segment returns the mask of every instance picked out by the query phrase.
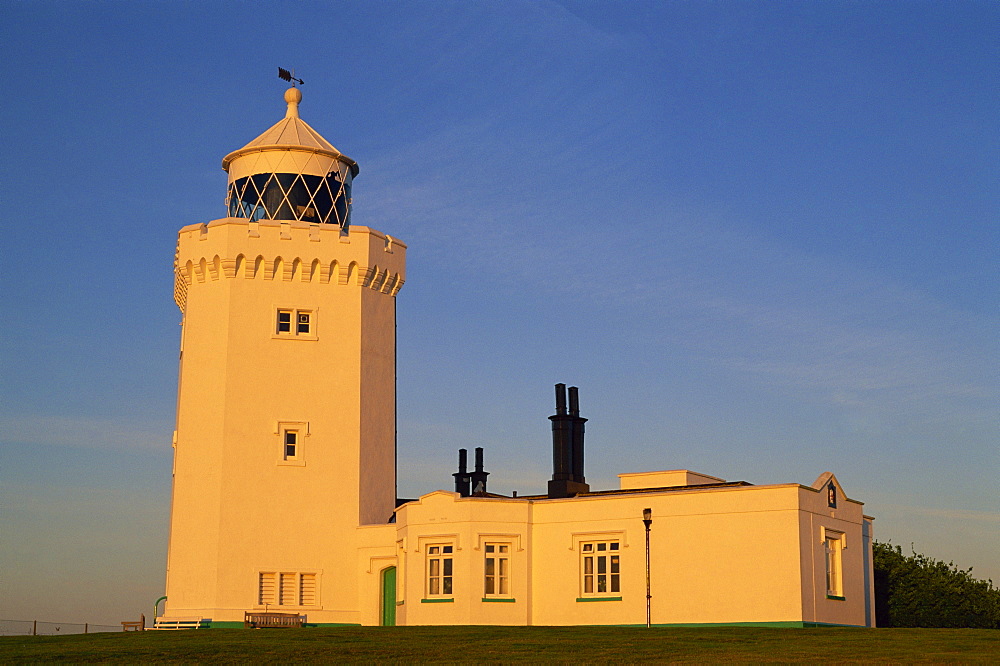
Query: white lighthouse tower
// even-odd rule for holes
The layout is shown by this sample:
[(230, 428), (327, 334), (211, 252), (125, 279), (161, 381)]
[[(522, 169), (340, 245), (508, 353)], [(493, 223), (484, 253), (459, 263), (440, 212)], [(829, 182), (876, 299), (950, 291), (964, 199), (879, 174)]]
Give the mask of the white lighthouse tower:
[(405, 279), (405, 244), (371, 228), (351, 224), (351, 191), (358, 167), (299, 117), (300, 89), (285, 91), (286, 117), (245, 146), (225, 157), (222, 164), (229, 177), (228, 217), (180, 229), (175, 264), (175, 299), (183, 315), (165, 614), (174, 617), (198, 617), (217, 626), (243, 622), (244, 611), (258, 609), (298, 611), (318, 623), (357, 623), (357, 577), (337, 573), (356, 570), (358, 526), (388, 523), (395, 505), (395, 297)]

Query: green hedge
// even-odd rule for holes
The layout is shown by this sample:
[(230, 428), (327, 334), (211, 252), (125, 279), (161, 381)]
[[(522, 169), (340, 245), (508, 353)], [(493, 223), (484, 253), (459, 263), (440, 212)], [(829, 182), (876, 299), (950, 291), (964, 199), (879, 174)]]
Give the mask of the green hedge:
[(900, 546), (875, 542), (873, 546), (877, 620), (878, 626), (922, 628), (987, 628), (1000, 629), (1000, 589), (994, 588), (991, 580), (978, 580), (971, 575), (972, 569), (960, 569), (952, 562), (946, 563), (914, 552), (910, 555), (904, 555)]

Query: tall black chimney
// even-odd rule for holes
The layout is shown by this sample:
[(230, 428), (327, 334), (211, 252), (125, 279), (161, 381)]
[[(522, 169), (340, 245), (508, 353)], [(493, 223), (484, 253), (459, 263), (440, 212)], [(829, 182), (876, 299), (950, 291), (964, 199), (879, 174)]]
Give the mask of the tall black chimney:
[(553, 453), (553, 476), (548, 485), (548, 497), (553, 498), (571, 497), (582, 492), (590, 492), (584, 477), (584, 424), (587, 419), (579, 417), (578, 387), (569, 387), (569, 409), (567, 414), (566, 385), (560, 383), (555, 386), (556, 396), (556, 414), (548, 418), (552, 421)]
[[(569, 415), (573, 418), (571, 435), (572, 457), (572, 480), (577, 483), (585, 485), (584, 468), (584, 439), (586, 419), (580, 417), (578, 387), (569, 387)], [(587, 490), (582, 492), (590, 491), (587, 485)]]
[(453, 474), (455, 481), (455, 492), (459, 493), (462, 497), (466, 497), (470, 495), (471, 478), (467, 470), (467, 449), (459, 449), (459, 468), (458, 472)]
[(472, 490), (472, 494), (486, 493), (486, 484), (489, 473), (483, 470), (483, 448), (478, 446), (475, 450), (475, 471), (470, 475)]
[(561, 383), (555, 385), (556, 405), (556, 414), (549, 417), (552, 424), (553, 458), (553, 481), (566, 481), (571, 479), (572, 473), (572, 439), (571, 435), (572, 419), (567, 413), (566, 404), (566, 385)]

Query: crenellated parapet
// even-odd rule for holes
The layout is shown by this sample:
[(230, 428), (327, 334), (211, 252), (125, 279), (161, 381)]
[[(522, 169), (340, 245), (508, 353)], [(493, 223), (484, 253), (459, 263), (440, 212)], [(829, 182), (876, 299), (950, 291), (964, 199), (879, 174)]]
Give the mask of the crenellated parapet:
[(338, 226), (294, 221), (249, 220), (238, 218), (225, 218), (205, 224), (190, 225), (180, 229), (175, 257), (175, 301), (183, 313), (186, 308), (188, 290), (201, 284), (230, 279), (241, 279), (312, 283), (321, 285), (354, 286), (368, 289), (394, 297), (405, 282), (405, 244), (376, 230), (361, 226), (351, 226), (349, 234), (343, 234)]

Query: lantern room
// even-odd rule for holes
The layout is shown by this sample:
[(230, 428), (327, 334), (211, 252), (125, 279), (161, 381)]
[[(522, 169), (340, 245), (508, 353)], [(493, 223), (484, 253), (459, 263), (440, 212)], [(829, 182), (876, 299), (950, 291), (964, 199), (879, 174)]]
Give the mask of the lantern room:
[(357, 163), (342, 153), (299, 117), (298, 107), (303, 95), (298, 88), (292, 87), (283, 94), (288, 109), (284, 118), (248, 144), (223, 158), (222, 166), (229, 176), (227, 203), (229, 217), (253, 219), (294, 220), (305, 222), (337, 225), (346, 233), (350, 223), (352, 181), (359, 171)]

